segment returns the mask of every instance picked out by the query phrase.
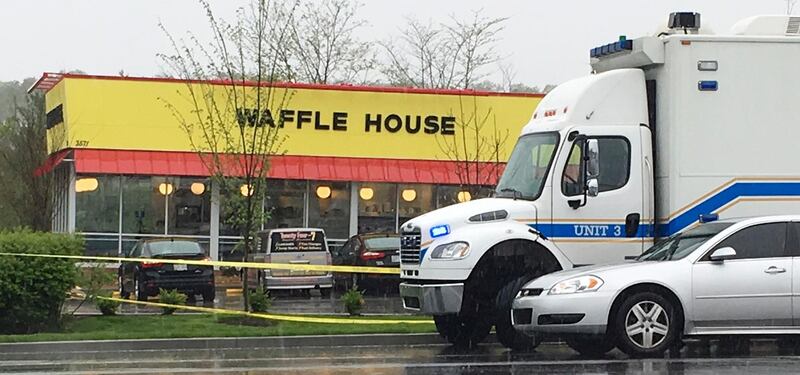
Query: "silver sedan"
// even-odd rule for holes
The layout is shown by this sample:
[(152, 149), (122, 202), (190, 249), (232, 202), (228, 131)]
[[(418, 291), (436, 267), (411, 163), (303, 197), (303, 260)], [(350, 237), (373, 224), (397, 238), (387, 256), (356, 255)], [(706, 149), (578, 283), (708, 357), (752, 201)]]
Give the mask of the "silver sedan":
[(800, 257), (800, 216), (772, 216), (705, 223), (668, 238), (652, 247), (635, 260), (620, 264), (576, 268), (543, 276), (525, 285), (513, 303), (512, 321), (516, 329), (538, 338), (550, 335), (562, 337), (574, 349), (584, 354), (602, 354), (616, 347), (631, 355), (658, 355), (675, 346), (684, 335), (765, 335), (800, 334), (800, 298), (793, 293), (800, 288)]

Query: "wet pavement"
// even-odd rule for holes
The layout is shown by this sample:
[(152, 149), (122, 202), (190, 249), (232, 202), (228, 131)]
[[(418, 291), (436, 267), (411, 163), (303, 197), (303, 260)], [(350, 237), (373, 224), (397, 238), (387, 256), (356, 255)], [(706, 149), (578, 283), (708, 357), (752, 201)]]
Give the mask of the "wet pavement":
[(800, 357), (792, 353), (782, 353), (775, 341), (752, 341), (748, 350), (730, 353), (712, 341), (709, 346), (694, 341), (673, 358), (643, 359), (631, 359), (616, 350), (601, 358), (582, 358), (565, 346), (555, 343), (544, 343), (533, 353), (513, 353), (496, 344), (485, 344), (470, 350), (458, 350), (448, 345), (386, 346), (351, 346), (188, 349), (176, 348), (172, 350), (81, 351), (79, 344), (65, 352), (33, 353), (0, 353), (0, 372), (23, 373), (100, 373), (133, 374), (185, 373), (204, 374), (444, 374), (523, 374), (540, 373), (563, 374), (583, 373), (598, 374), (630, 374), (653, 373), (686, 374), (738, 373), (757, 374), (782, 374), (797, 373), (800, 368)]
[[(311, 291), (305, 294), (298, 291), (293, 292), (287, 291), (271, 292), (273, 300), (270, 312), (280, 314), (345, 314), (345, 310), (340, 298), (340, 292), (334, 292), (332, 296), (322, 297), (318, 291)], [(371, 290), (364, 296), (365, 304), (362, 314), (407, 314), (410, 312), (403, 309), (402, 301), (397, 293), (378, 293)], [(226, 309), (242, 310), (242, 295), (240, 289), (232, 288), (218, 287), (213, 307)], [(161, 309), (157, 307), (150, 307), (133, 304), (123, 304), (120, 308), (120, 314), (145, 314), (160, 313)], [(91, 304), (84, 304), (78, 310), (78, 314), (95, 314), (99, 311)], [(65, 311), (73, 311), (81, 301), (69, 300), (65, 307)], [(197, 295), (197, 300), (188, 304), (200, 306), (212, 307), (204, 302), (201, 297)], [(150, 300), (156, 302), (157, 297)]]

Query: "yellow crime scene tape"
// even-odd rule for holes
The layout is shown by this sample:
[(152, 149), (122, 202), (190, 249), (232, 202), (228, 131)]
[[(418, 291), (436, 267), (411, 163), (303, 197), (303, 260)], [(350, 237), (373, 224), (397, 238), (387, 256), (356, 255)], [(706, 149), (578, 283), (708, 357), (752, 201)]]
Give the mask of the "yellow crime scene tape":
[[(59, 259), (68, 259), (84, 261), (121, 262), (160, 263), (208, 266), (222, 266), (246, 268), (302, 270), (354, 273), (399, 274), (399, 268), (387, 267), (337, 266), (308, 265), (298, 264), (218, 261), (165, 259), (151, 258), (129, 258), (98, 256), (84, 256), (49, 254), (8, 253), (0, 251), (0, 256), (33, 257)], [(164, 307), (209, 313), (239, 315), (274, 320), (314, 323), (341, 324), (433, 324), (431, 320), (398, 320), (376, 319), (332, 318), (260, 313), (254, 313), (236, 310), (194, 306), (177, 305), (154, 302), (132, 300), (110, 297), (97, 296), (96, 298), (126, 303), (157, 307)]]
[(179, 264), (209, 266), (217, 266), (247, 268), (266, 269), (300, 270), (351, 273), (383, 274), (400, 275), (400, 269), (395, 267), (340, 266), (279, 263), (247, 262), (221, 261), (199, 260), (166, 259), (154, 258), (130, 258), (99, 256), (88, 256), (44, 254), (10, 253), (0, 252), (0, 256), (34, 257), (47, 258), (70, 259), (84, 261), (125, 262), (154, 263)]
[(385, 319), (336, 318), (304, 316), (261, 313), (257, 313), (235, 310), (205, 307), (167, 304), (158, 302), (150, 302), (109, 297), (105, 297), (97, 296), (96, 298), (124, 303), (128, 303), (147, 306), (158, 307), (163, 307), (208, 313), (237, 315), (272, 320), (283, 321), (313, 323), (334, 324), (433, 324), (433, 320), (407, 320)]

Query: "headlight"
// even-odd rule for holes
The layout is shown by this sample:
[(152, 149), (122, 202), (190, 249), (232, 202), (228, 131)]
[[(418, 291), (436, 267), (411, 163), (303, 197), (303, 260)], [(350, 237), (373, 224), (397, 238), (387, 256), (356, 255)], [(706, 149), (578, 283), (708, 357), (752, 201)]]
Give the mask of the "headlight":
[(591, 276), (583, 276), (565, 280), (558, 283), (549, 290), (548, 294), (552, 295), (569, 294), (575, 293), (596, 291), (604, 284), (603, 280), (598, 277), (589, 275)]
[(458, 259), (466, 257), (468, 254), (470, 249), (468, 244), (464, 242), (455, 242), (437, 246), (431, 253), (431, 259)]

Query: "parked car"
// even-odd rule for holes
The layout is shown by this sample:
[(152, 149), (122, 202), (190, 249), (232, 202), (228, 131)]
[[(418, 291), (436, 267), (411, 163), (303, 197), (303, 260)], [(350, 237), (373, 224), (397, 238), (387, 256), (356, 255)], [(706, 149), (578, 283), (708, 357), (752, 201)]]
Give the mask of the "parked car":
[(544, 335), (562, 336), (572, 348), (584, 354), (601, 354), (616, 347), (631, 355), (659, 355), (676, 344), (682, 336), (723, 335), (763, 335), (800, 334), (796, 318), (800, 313), (800, 305), (793, 302), (800, 276), (800, 216), (772, 216), (705, 223), (668, 238), (650, 248), (634, 261), (621, 264), (585, 267), (545, 275), (525, 285), (517, 294), (510, 317), (515, 328), (538, 338)]
[(118, 275), (119, 290), (122, 298), (128, 298), (132, 293), (139, 301), (144, 301), (150, 296), (158, 295), (159, 288), (170, 289), (176, 289), (192, 297), (199, 294), (205, 302), (212, 302), (215, 297), (215, 286), (213, 266), (205, 266), (178, 264), (160, 263), (159, 259), (210, 260), (200, 244), (196, 240), (181, 238), (158, 238), (138, 241), (126, 256), (137, 258), (152, 258), (153, 262), (122, 262), (119, 268)]
[[(399, 249), (400, 245), (400, 235), (393, 233), (374, 233), (370, 234), (360, 234), (352, 237), (334, 253), (333, 265), (383, 267), (399, 267), (400, 263)], [(335, 273), (337, 286), (348, 290), (355, 282), (360, 288), (379, 290), (398, 290), (401, 275), (352, 273)]]
[[(331, 255), (329, 251), (324, 230), (316, 228), (281, 228), (258, 232), (258, 239), (257, 252), (248, 256), (248, 262), (277, 263), (285, 263), (303, 265), (331, 265)], [(323, 297), (328, 297), (333, 286), (333, 277), (331, 272), (311, 270), (261, 269), (247, 268), (250, 289), (254, 289), (259, 285), (268, 290), (318, 290)]]

